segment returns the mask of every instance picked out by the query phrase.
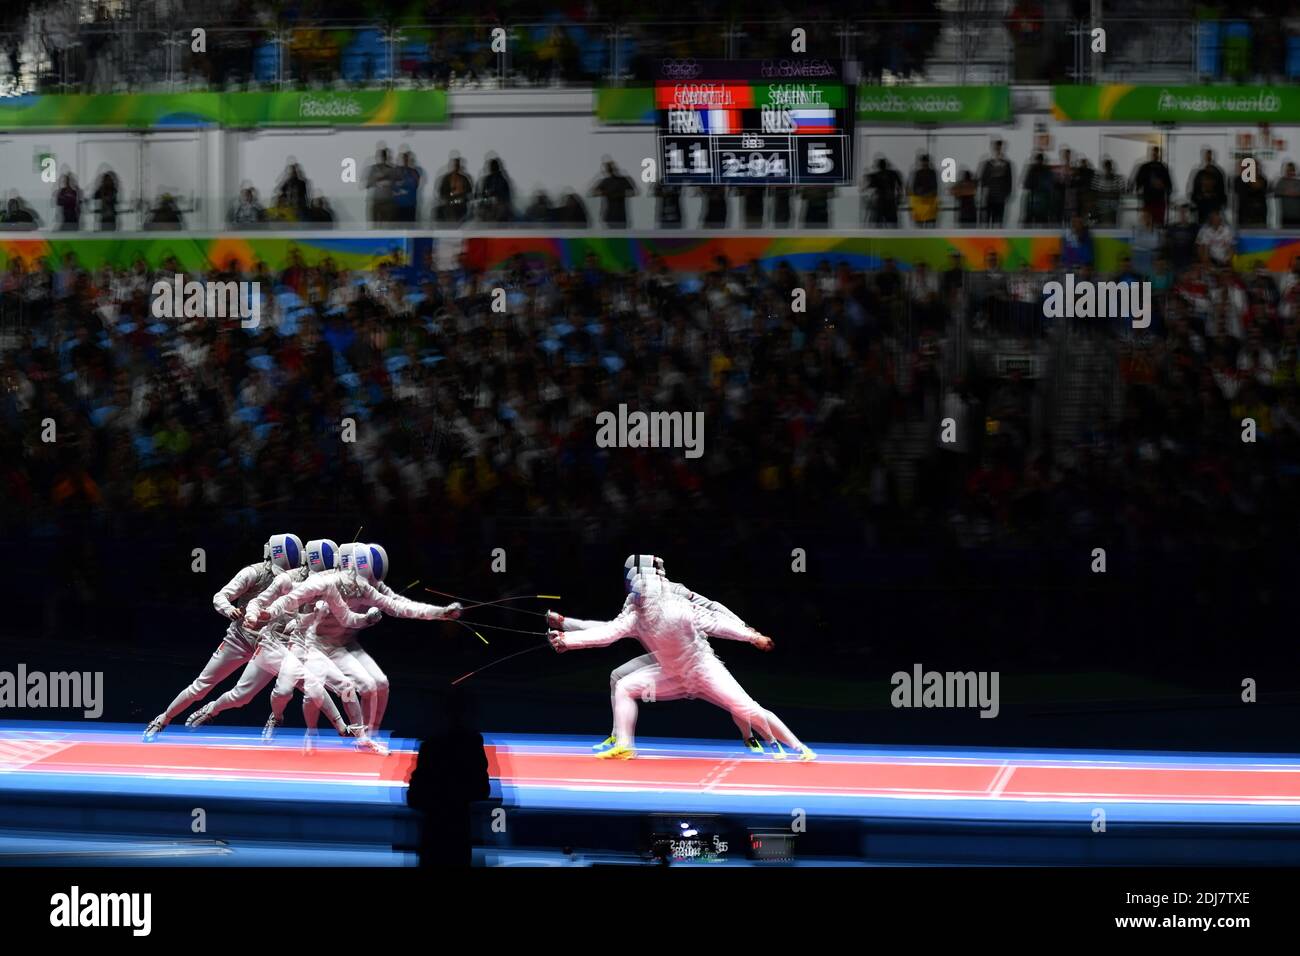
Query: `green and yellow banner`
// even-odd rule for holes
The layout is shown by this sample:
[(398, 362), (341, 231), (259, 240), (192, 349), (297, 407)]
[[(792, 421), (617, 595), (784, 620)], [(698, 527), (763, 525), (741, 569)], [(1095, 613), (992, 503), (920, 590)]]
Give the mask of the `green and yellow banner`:
[(1056, 86), (1052, 88), (1052, 113), (1056, 120), (1069, 122), (1209, 123), (1245, 125), (1300, 122), (1300, 87), (1262, 86), (1181, 86), (1112, 84), (1097, 86)]
[(214, 93), (66, 95), (31, 95), (0, 99), (0, 129), (105, 128), (153, 129), (163, 128), (441, 125), (450, 120), (446, 91), (362, 90), (311, 92), (290, 91)]
[(887, 87), (862, 85), (857, 89), (857, 118), (860, 123), (957, 124), (1007, 123), (1011, 117), (1011, 94), (1008, 86), (926, 87)]

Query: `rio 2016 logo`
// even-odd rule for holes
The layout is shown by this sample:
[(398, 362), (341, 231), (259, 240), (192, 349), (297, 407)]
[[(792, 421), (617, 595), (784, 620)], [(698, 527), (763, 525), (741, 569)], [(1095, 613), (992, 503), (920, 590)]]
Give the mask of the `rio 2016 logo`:
[(666, 59), (661, 61), (660, 68), (661, 77), (669, 78), (692, 78), (700, 76), (703, 68), (694, 59), (686, 58), (684, 59)]

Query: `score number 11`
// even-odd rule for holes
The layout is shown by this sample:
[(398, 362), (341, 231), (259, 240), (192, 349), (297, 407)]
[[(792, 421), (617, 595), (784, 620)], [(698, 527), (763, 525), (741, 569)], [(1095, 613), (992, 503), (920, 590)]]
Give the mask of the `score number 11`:
[(666, 149), (667, 159), (667, 173), (675, 175), (687, 174), (708, 175), (712, 172), (708, 149), (698, 142), (692, 143), (689, 149), (691, 156), (691, 166), (689, 170), (686, 168), (684, 150), (676, 144), (669, 142)]

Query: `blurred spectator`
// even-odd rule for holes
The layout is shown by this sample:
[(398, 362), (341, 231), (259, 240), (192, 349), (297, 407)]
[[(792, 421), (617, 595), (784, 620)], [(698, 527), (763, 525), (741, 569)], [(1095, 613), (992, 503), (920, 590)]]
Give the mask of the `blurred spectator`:
[(1217, 209), (1212, 209), (1209, 213), (1209, 219), (1199, 230), (1197, 241), (1203, 260), (1220, 267), (1230, 266), (1235, 250), (1235, 236), (1232, 228), (1223, 219), (1221, 212)]
[(232, 207), (229, 214), (229, 222), (235, 225), (246, 225), (260, 223), (266, 220), (266, 211), (257, 200), (256, 191), (250, 186), (245, 186), (240, 192), (239, 198)]
[(627, 209), (628, 198), (638, 195), (638, 190), (632, 179), (621, 171), (612, 160), (607, 160), (603, 166), (603, 176), (592, 189), (590, 196), (602, 198), (602, 221), (606, 227), (618, 229), (626, 228), (629, 224)]
[(1127, 191), (1125, 179), (1115, 171), (1113, 161), (1108, 157), (1103, 159), (1101, 170), (1094, 176), (1093, 193), (1095, 197), (1092, 221), (1103, 227), (1113, 227), (1118, 225), (1120, 206), (1123, 197)]
[(951, 187), (950, 191), (957, 203), (957, 224), (962, 228), (974, 227), (977, 223), (977, 215), (976, 196), (978, 191), (977, 184), (970, 170), (963, 170), (959, 181)]
[(564, 226), (576, 228), (586, 228), (590, 222), (585, 205), (576, 192), (569, 190), (565, 194), (557, 212), (555, 219), (556, 223)]
[(830, 201), (834, 193), (833, 187), (813, 185), (800, 188), (803, 215), (802, 224), (805, 228), (827, 228), (830, 224)]
[(174, 196), (166, 192), (161, 194), (156, 202), (149, 212), (145, 226), (148, 230), (179, 230), (184, 228), (184, 220), (182, 212)]
[(311, 200), (307, 213), (307, 221), (321, 225), (331, 225), (335, 222), (335, 218), (327, 198), (321, 194)]
[(1236, 203), (1236, 222), (1239, 229), (1267, 227), (1269, 184), (1262, 168), (1256, 165), (1253, 180), (1248, 182), (1243, 179), (1244, 173), (1233, 177), (1233, 192)]
[(512, 199), (513, 193), (510, 181), (499, 158), (493, 157), (488, 160), (485, 174), (479, 179), (478, 194), (478, 218), (482, 221), (492, 223), (502, 223), (511, 221), (514, 217), (514, 212)]
[(1052, 201), (1055, 179), (1052, 169), (1047, 165), (1043, 152), (1035, 153), (1033, 162), (1026, 167), (1024, 179), (1022, 185), (1025, 196), (1024, 211), (1024, 221), (1027, 226), (1043, 226), (1051, 223), (1052, 213)]
[(899, 225), (898, 207), (905, 194), (901, 177), (883, 156), (877, 159), (875, 170), (864, 176), (863, 183), (864, 198), (866, 202), (864, 221), (871, 226), (895, 227)]
[(394, 171), (394, 190), (393, 199), (396, 222), (411, 224), (417, 221), (420, 202), (420, 193), (424, 178), (423, 170), (417, 165), (414, 153), (405, 148), (400, 155), (400, 161)]
[(1085, 266), (1090, 267), (1094, 264), (1094, 254), (1092, 236), (1082, 217), (1076, 214), (1072, 219), (1069, 228), (1065, 231), (1062, 241), (1062, 266), (1068, 271), (1076, 271)]
[(1153, 223), (1162, 227), (1167, 221), (1167, 208), (1172, 192), (1172, 179), (1167, 166), (1162, 161), (1160, 147), (1152, 145), (1150, 149), (1149, 159), (1138, 167), (1133, 178), (1133, 189), (1141, 198), (1142, 208), (1150, 213)]
[(298, 164), (291, 161), (287, 165), (284, 173), (276, 188), (276, 205), (286, 210), (286, 218), (296, 221), (305, 219), (310, 187)]
[(936, 225), (938, 210), (938, 180), (935, 170), (931, 167), (929, 154), (922, 154), (911, 175), (908, 187), (913, 225), (924, 228), (932, 228)]
[(453, 155), (449, 172), (440, 179), (438, 185), (438, 203), (434, 217), (436, 222), (447, 223), (463, 223), (468, 216), (473, 195), (473, 182), (463, 171), (461, 158)]
[(729, 216), (727, 189), (722, 186), (702, 186), (697, 190), (703, 201), (701, 220), (701, 227), (708, 229), (721, 229), (726, 228)]
[(8, 200), (3, 215), (0, 215), (0, 225), (12, 229), (36, 229), (40, 224), (39, 216), (19, 197), (15, 195)]
[(1149, 276), (1153, 269), (1155, 257), (1162, 246), (1164, 241), (1161, 230), (1155, 225), (1149, 213), (1144, 210), (1140, 214), (1138, 223), (1134, 229), (1131, 240), (1131, 263), (1134, 269), (1144, 277)]
[(381, 145), (376, 152), (376, 161), (368, 168), (364, 186), (368, 190), (369, 204), (369, 220), (372, 225), (394, 223), (396, 214), (393, 198), (396, 184), (397, 170), (391, 163), (389, 150)]
[(1287, 161), (1284, 166), (1283, 173), (1274, 186), (1274, 193), (1277, 198), (1279, 224), (1281, 228), (1300, 228), (1300, 178), (1296, 177), (1296, 163)]
[(997, 228), (1003, 225), (1005, 213), (1005, 206), (1014, 187), (1014, 173), (1012, 164), (1003, 154), (1004, 144), (1001, 139), (995, 139), (992, 144), (992, 155), (981, 163), (978, 174), (978, 185), (982, 195), (981, 212), (981, 223)]
[(665, 185), (657, 182), (652, 191), (656, 202), (656, 223), (659, 228), (679, 228), (682, 224), (681, 187)]
[(119, 194), (118, 180), (114, 172), (106, 169), (101, 175), (92, 198), (98, 203), (99, 231), (112, 231), (117, 229), (117, 209)]
[(737, 187), (736, 192), (740, 200), (743, 224), (747, 228), (760, 228), (764, 225), (767, 187), (759, 184)]
[(1222, 169), (1215, 164), (1213, 150), (1206, 149), (1203, 153), (1203, 164), (1193, 171), (1188, 181), (1187, 194), (1197, 211), (1198, 223), (1203, 225), (1208, 222), (1212, 213), (1224, 211), (1227, 204), (1226, 180)]
[(534, 192), (533, 198), (525, 209), (524, 218), (526, 222), (536, 225), (543, 225), (552, 221), (554, 213), (549, 197), (544, 190), (539, 189)]
[(77, 184), (75, 178), (72, 174), (68, 173), (63, 175), (61, 185), (56, 194), (55, 203), (59, 211), (60, 222), (59, 229), (67, 231), (75, 231), (80, 229), (82, 206), (83, 202), (82, 193)]
[(1179, 203), (1178, 220), (1167, 228), (1166, 243), (1169, 253), (1170, 263), (1175, 272), (1182, 273), (1199, 260), (1199, 253), (1197, 244), (1199, 228), (1196, 224), (1190, 221), (1191, 203)]

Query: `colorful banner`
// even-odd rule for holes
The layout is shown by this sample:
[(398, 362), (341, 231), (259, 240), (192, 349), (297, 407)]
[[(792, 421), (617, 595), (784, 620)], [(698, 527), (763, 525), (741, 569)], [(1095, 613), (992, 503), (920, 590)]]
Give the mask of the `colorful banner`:
[(450, 119), (446, 91), (364, 90), (358, 91), (143, 94), (65, 95), (30, 95), (0, 99), (0, 129), (47, 128), (184, 128), (227, 127), (366, 126), (439, 125)]
[(599, 125), (654, 125), (656, 121), (655, 91), (653, 86), (615, 88), (596, 88), (595, 93), (595, 112)]
[(227, 266), (233, 259), (241, 269), (249, 270), (258, 262), (264, 262), (274, 272), (287, 267), (292, 253), (297, 253), (306, 264), (315, 265), (329, 257), (340, 268), (351, 270), (375, 269), (382, 261), (411, 261), (414, 238), (392, 236), (352, 237), (305, 236), (301, 238), (270, 237), (266, 238), (235, 234), (198, 237), (177, 235), (141, 238), (25, 238), (0, 236), (0, 269), (7, 269), (11, 261), (20, 258), (28, 269), (34, 267), (44, 258), (54, 269), (71, 253), (83, 269), (98, 270), (106, 266), (129, 269), (140, 257), (152, 268), (158, 268), (167, 258), (174, 257), (184, 271), (198, 271)]
[(1055, 120), (1071, 122), (1211, 123), (1245, 125), (1264, 123), (1300, 123), (1300, 87), (1248, 86), (1168, 86), (1104, 85), (1100, 86), (1053, 86), (1052, 91), (1052, 112)]
[(888, 87), (861, 85), (857, 91), (857, 117), (859, 122), (875, 124), (893, 123), (932, 124), (1001, 123), (1011, 119), (1011, 89), (1006, 86), (926, 87)]

